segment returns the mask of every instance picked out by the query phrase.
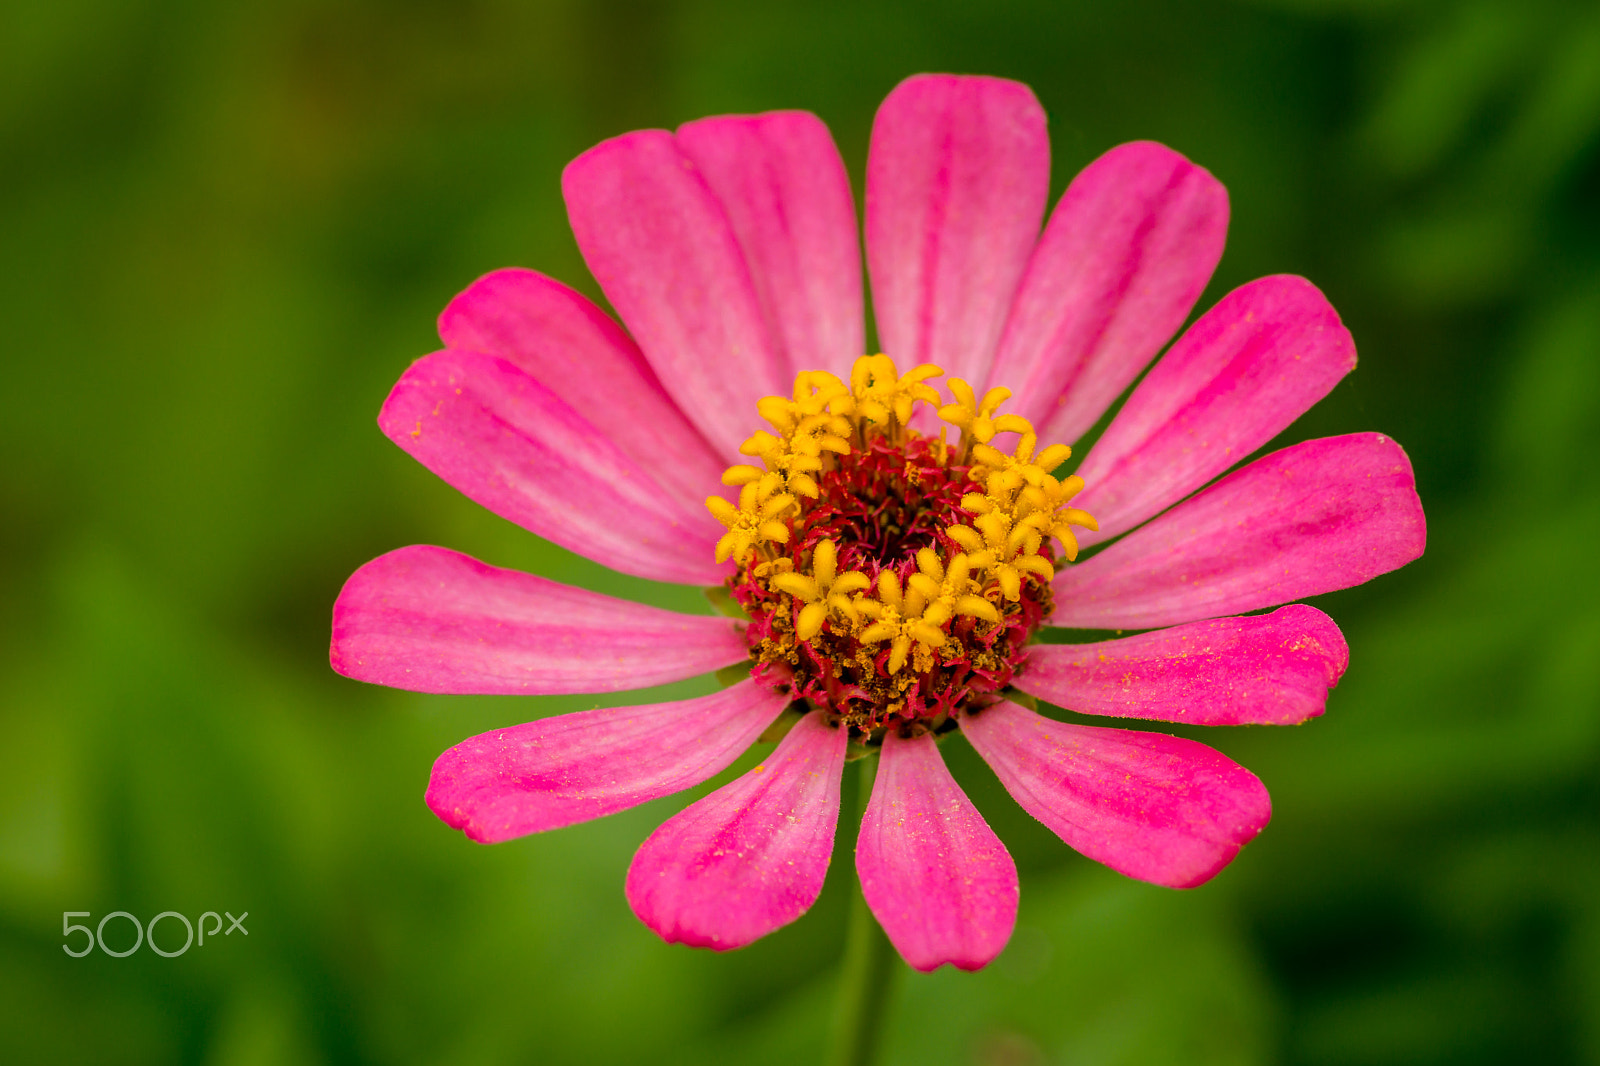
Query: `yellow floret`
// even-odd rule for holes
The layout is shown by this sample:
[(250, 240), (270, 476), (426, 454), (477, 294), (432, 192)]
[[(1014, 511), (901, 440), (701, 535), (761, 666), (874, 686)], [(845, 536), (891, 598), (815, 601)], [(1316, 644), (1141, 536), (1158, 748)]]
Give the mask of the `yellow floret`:
[(792, 441), (781, 439), (763, 431), (759, 431), (741, 445), (741, 453), (759, 457), (767, 470), (744, 464), (728, 468), (723, 475), (723, 484), (738, 485), (760, 480), (769, 474), (781, 476), (785, 489), (792, 494), (815, 498), (820, 494), (814, 476), (822, 470), (823, 462), (819, 457), (794, 450)]
[(1034, 529), (1044, 536), (1054, 536), (1062, 544), (1067, 560), (1075, 560), (1078, 553), (1078, 542), (1070, 527), (1075, 526), (1092, 530), (1099, 529), (1096, 521), (1087, 511), (1065, 506), (1084, 486), (1084, 480), (1076, 474), (1060, 481), (1048, 475), (1035, 483), (1031, 483), (1023, 488), (1018, 499), (1015, 513), (1017, 521)]
[(834, 375), (824, 371), (801, 371), (796, 377), (791, 399), (773, 396), (763, 398), (757, 402), (757, 411), (782, 435), (793, 436), (802, 420), (825, 413), (833, 401), (848, 394), (848, 388)]
[(1079, 548), (1071, 526), (1094, 529), (1098, 526), (1086, 511), (1064, 506), (1083, 486), (1083, 479), (1075, 475), (1058, 481), (1051, 472), (1072, 455), (1066, 445), (1053, 445), (1036, 455), (1037, 437), (1031, 429), (1024, 432), (1010, 456), (987, 444), (976, 444), (972, 450), (975, 463), (969, 474), (985, 486), (986, 492), (965, 494), (961, 507), (977, 516), (1001, 514), (1015, 527), (1032, 529), (1042, 537), (1053, 536), (1061, 543), (1067, 560), (1076, 560)]
[(849, 391), (837, 377), (824, 371), (804, 371), (796, 376), (792, 399), (775, 396), (764, 397), (757, 402), (758, 411), (777, 432), (757, 431), (742, 443), (740, 453), (760, 458), (766, 469), (742, 464), (729, 468), (722, 477), (724, 485), (743, 485), (759, 481), (769, 473), (781, 475), (786, 492), (815, 499), (820, 493), (816, 478), (825, 468), (823, 453), (849, 454), (852, 427), (848, 419), (829, 410), (830, 405), (849, 397)]
[(990, 388), (979, 403), (971, 386), (964, 379), (952, 378), (947, 382), (956, 402), (938, 408), (939, 417), (962, 430), (963, 456), (969, 454), (973, 444), (989, 442), (998, 432), (1029, 432), (1033, 428), (1026, 420), (1014, 414), (995, 416), (995, 410), (1011, 396), (1011, 390), (1002, 387)]
[(862, 645), (890, 641), (890, 657), (887, 664), (887, 673), (898, 673), (906, 664), (913, 642), (931, 650), (942, 647), (946, 641), (944, 626), (951, 617), (950, 608), (938, 603), (929, 603), (924, 595), (914, 588), (904, 592), (894, 571), (886, 570), (879, 574), (876, 600), (864, 597), (856, 601), (857, 610), (875, 620), (858, 636)]
[(1018, 525), (1014, 528), (1011, 516), (1003, 510), (994, 510), (975, 519), (974, 527), (952, 526), (946, 530), (947, 534), (967, 551), (974, 565), (993, 575), (1006, 599), (1014, 602), (1020, 599), (1022, 579), (1025, 574), (1032, 573), (1047, 583), (1055, 574), (1049, 561), (1037, 553), (1042, 541), (1042, 534), (1030, 526)]
[(1030, 425), (1021, 432), (1021, 436), (1012, 454), (1008, 455), (985, 443), (976, 444), (972, 451), (975, 462), (970, 474), (973, 479), (986, 486), (993, 496), (1005, 491), (1014, 491), (1024, 484), (1036, 485), (1071, 456), (1071, 447), (1059, 444), (1048, 447), (1036, 457), (1037, 437)]
[(919, 572), (910, 576), (907, 584), (930, 602), (942, 604), (955, 614), (978, 618), (992, 623), (999, 621), (1000, 616), (993, 604), (976, 593), (979, 584), (971, 576), (972, 562), (965, 553), (958, 553), (951, 558), (947, 567), (932, 548), (924, 547), (917, 552)]
[(809, 640), (819, 634), (831, 610), (854, 622), (857, 618), (857, 611), (849, 596), (869, 588), (871, 581), (865, 574), (853, 571), (838, 575), (836, 546), (832, 540), (822, 540), (813, 550), (812, 572), (808, 574), (793, 572), (779, 574), (772, 579), (771, 586), (794, 597), (806, 605), (801, 609), (796, 625), (796, 636), (801, 640)]
[(783, 481), (778, 474), (768, 474), (760, 479), (746, 483), (741, 490), (737, 507), (720, 497), (712, 496), (705, 501), (708, 509), (728, 530), (716, 543), (716, 561), (720, 563), (731, 557), (742, 566), (755, 547), (771, 542), (786, 543), (789, 538), (788, 527), (779, 517), (796, 503), (794, 496), (782, 491)]
[(902, 427), (908, 424), (916, 402), (921, 401), (937, 407), (940, 399), (938, 392), (925, 382), (930, 378), (942, 375), (943, 370), (930, 364), (920, 364), (900, 376), (893, 361), (882, 353), (858, 358), (852, 369), (850, 390), (849, 413), (881, 427), (887, 427), (895, 423)]

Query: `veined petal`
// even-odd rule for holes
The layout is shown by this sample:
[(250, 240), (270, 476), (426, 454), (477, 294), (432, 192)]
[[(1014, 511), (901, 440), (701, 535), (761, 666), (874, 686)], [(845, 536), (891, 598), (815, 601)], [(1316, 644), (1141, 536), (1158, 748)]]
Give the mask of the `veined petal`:
[(733, 619), (679, 614), (568, 586), (531, 574), (490, 566), (456, 551), (421, 545), (394, 550), (364, 565), (347, 581), (334, 607), (331, 661), (338, 673), (364, 681), (420, 692), (542, 695), (614, 691), (663, 684), (702, 674), (746, 659), (748, 651)]
[(672, 397), (727, 462), (733, 460), (749, 431), (749, 414), (761, 396), (788, 394), (787, 364), (769, 332), (751, 275), (728, 216), (698, 169), (666, 130), (641, 130), (606, 141), (573, 160), (563, 173), (563, 189), (574, 234), (588, 266)]
[(826, 125), (814, 115), (800, 110), (718, 117), (687, 123), (675, 133), (679, 146), (696, 164), (726, 212), (743, 254), (774, 340), (786, 359), (789, 378), (804, 370), (826, 370), (848, 380), (850, 366), (865, 348), (860, 246), (853, 199), (846, 169)]
[(890, 730), (883, 743), (880, 764), (856, 849), (856, 863), (866, 901), (899, 953), (913, 967), (927, 973), (948, 962), (964, 970), (982, 969), (1004, 949), (1014, 927), (1018, 903), (1018, 876), (1012, 857), (950, 775), (930, 734), (906, 741)]
[(1044, 111), (1030, 90), (1020, 83), (986, 76), (918, 75), (905, 80), (890, 93), (876, 115), (869, 152), (866, 193), (866, 243), (876, 320), (883, 350), (903, 368), (927, 361), (942, 367), (948, 376), (984, 382), (1019, 280), (1039, 234), (1048, 195), (1049, 147)]
[(1269, 614), (1202, 621), (1120, 639), (1083, 645), (1035, 645), (1028, 648), (1017, 684), (1022, 690), (1062, 707), (1081, 713), (1207, 725), (1294, 724), (1323, 713), (1328, 691), (1337, 684), (1348, 663), (1348, 646), (1332, 619), (1309, 605), (1291, 604)]
[(495, 843), (596, 818), (694, 786), (726, 768), (759, 737), (787, 703), (787, 698), (749, 679), (710, 695), (678, 702), (576, 712), (482, 734), (452, 747), (435, 761), (426, 797), (427, 805), (445, 822), (479, 843)]
[(1211, 174), (1165, 146), (1151, 142), (1135, 142), (1112, 149), (1081, 171), (1063, 194), (1031, 258), (1010, 313), (989, 382), (1017, 390), (1010, 409), (1033, 421), (1043, 441), (1072, 443), (1095, 422), (1178, 329), (1197, 300), (1222, 254), (1229, 212), (1226, 190)]
[(1085, 561), (1063, 569), (1052, 583), (1056, 607), (1050, 623), (1073, 628), (1146, 629), (1249, 611), (1356, 585), (1419, 557), (1426, 541), (1425, 520), (1408, 458), (1398, 444), (1381, 434), (1363, 433), (1308, 441), (1266, 456), (1220, 481)]
[(1213, 877), (1270, 820), (1270, 798), (1258, 778), (1206, 745), (1165, 734), (1073, 725), (1045, 718), (1010, 702), (1001, 702), (973, 715), (963, 714), (958, 720), (964, 733), (1022, 807), (1079, 852), (1129, 876), (1174, 888), (1194, 887)]
[(727, 570), (713, 561), (714, 544), (723, 531), (705, 510), (694, 511), (663, 492), (653, 477), (542, 384), (500, 356), (447, 350), (419, 359), (401, 376), (381, 411), (379, 425), (392, 440), (459, 491), (510, 521), (615, 570), (657, 580), (708, 585), (723, 581)]
[(1130, 529), (1196, 490), (1278, 434), (1323, 397), (1357, 364), (1352, 338), (1323, 294), (1302, 277), (1274, 276), (1256, 280), (1231, 292), (1192, 326), (1138, 386), (1077, 471), (1088, 485), (1073, 504), (1095, 515), (1100, 529), (1083, 531), (1077, 539), (1084, 548)]
[(538, 380), (688, 505), (698, 509), (706, 494), (715, 490), (725, 465), (667, 394), (638, 347), (611, 317), (582, 295), (558, 281), (530, 269), (500, 269), (477, 280), (450, 303), (439, 318), (439, 334), (448, 348), (481, 351), (503, 356)]
[(821, 889), (830, 860), (837, 820), (847, 730), (828, 726), (816, 710), (798, 721), (765, 763), (677, 814), (657, 829), (640, 848), (627, 873), (626, 894), (636, 915), (666, 941), (723, 950), (741, 947), (798, 918), (812, 905)]

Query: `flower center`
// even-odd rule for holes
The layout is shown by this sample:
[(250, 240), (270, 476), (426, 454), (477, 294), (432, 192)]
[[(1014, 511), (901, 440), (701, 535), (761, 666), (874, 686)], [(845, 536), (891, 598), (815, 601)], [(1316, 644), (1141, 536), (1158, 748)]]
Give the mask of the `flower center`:
[[(1084, 483), (1076, 476), (1058, 480), (1051, 472), (1071, 455), (1064, 444), (1038, 451), (1034, 428), (1021, 416), (995, 413), (1011, 392), (992, 388), (979, 400), (965, 381), (949, 379), (955, 402), (946, 405), (928, 381), (943, 372), (925, 363), (900, 376), (891, 360), (880, 354), (857, 359), (848, 385), (830, 373), (809, 370), (797, 375), (792, 399), (765, 397), (757, 407), (773, 430), (754, 433), (740, 449), (763, 464), (732, 466), (722, 480), (741, 489), (737, 503), (711, 496), (706, 505), (728, 530), (715, 547), (718, 561), (733, 558), (739, 569), (728, 581), (728, 592), (752, 620), (746, 631), (757, 678), (821, 709), (869, 744), (891, 728), (938, 731), (960, 707), (980, 705), (1009, 684), (1025, 644), (1049, 614), (1057, 545), (1068, 562), (1078, 555), (1072, 527), (1096, 528), (1092, 517), (1068, 504)], [(929, 403), (947, 425), (931, 438), (909, 426), (918, 403)], [(1002, 432), (1018, 435), (1009, 455), (990, 443)], [(954, 446), (946, 440), (951, 426), (961, 433)]]

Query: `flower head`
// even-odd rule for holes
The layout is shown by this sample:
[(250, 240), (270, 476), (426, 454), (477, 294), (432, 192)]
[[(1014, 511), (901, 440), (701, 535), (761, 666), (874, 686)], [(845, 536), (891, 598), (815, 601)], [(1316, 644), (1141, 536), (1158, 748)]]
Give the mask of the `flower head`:
[[(1364, 582), (1421, 554), (1425, 526), (1405, 453), (1376, 433), (1305, 441), (1227, 472), (1275, 437), (1355, 365), (1353, 342), (1320, 292), (1300, 278), (1269, 276), (1235, 290), (1198, 319), (1139, 382), (1073, 474), (1063, 471), (1073, 444), (1141, 373), (1186, 318), (1221, 254), (1228, 201), (1213, 177), (1171, 150), (1145, 141), (1112, 149), (1074, 179), (1043, 230), (1049, 160), (1043, 113), (1026, 87), (1000, 79), (923, 75), (900, 84), (877, 115), (867, 173), (866, 254), (883, 353), (864, 355), (862, 288), (851, 186), (825, 126), (801, 111), (715, 118), (605, 141), (570, 164), (562, 182), (579, 247), (628, 331), (570, 288), (530, 270), (502, 270), (478, 280), (440, 316), (445, 349), (413, 364), (387, 399), (379, 423), (392, 439), (471, 498), (544, 537), (630, 575), (721, 588), (742, 617), (688, 616), (641, 606), (419, 545), (382, 555), (351, 577), (335, 606), (332, 663), (347, 676), (419, 691), (546, 694), (635, 689), (744, 664), (749, 675), (709, 697), (559, 716), (471, 737), (438, 758), (426, 798), (439, 817), (483, 843), (569, 825), (690, 787), (722, 771), (776, 723), (788, 729), (760, 766), (668, 819), (637, 852), (625, 886), (635, 913), (668, 941), (736, 948), (800, 916), (817, 896), (829, 863), (847, 757), (881, 760), (855, 852), (864, 895), (892, 941), (912, 966), (981, 968), (1004, 947), (1015, 919), (1019, 883), (1010, 856), (945, 768), (937, 745), (960, 733), (1022, 806), (1074, 848), (1130, 876), (1180, 888), (1209, 880), (1267, 823), (1270, 801), (1256, 777), (1211, 748), (1163, 733), (1072, 724), (1037, 713), (1032, 696), (1083, 714), (1212, 725), (1294, 723), (1319, 714), (1348, 657), (1339, 629), (1322, 612), (1290, 601)], [(1084, 644), (1040, 643), (1050, 625), (1136, 634)]]

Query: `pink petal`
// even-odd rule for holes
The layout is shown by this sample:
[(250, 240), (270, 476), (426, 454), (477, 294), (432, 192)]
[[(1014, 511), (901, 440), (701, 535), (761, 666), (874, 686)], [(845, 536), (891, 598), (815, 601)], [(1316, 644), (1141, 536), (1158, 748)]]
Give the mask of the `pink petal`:
[(1175, 888), (1194, 887), (1214, 877), (1270, 820), (1270, 798), (1258, 778), (1208, 746), (1160, 733), (1072, 725), (1048, 719), (1006, 701), (959, 719), (962, 730), (1019, 804), (1074, 849), (1128, 876)]
[(625, 892), (636, 915), (666, 941), (725, 950), (743, 946), (798, 918), (817, 899), (829, 865), (837, 819), (847, 731), (827, 725), (817, 710), (801, 719), (762, 765), (680, 812), (657, 829), (638, 850), (628, 873)]
[(864, 352), (861, 254), (854, 205), (847, 171), (826, 126), (813, 113), (789, 111), (707, 118), (681, 126), (676, 135), (679, 146), (698, 167), (725, 210), (746, 261), (773, 338), (786, 357), (789, 377), (807, 368), (826, 370), (847, 378), (853, 360)]
[(615, 570), (657, 580), (706, 585), (720, 583), (728, 568), (714, 563), (714, 546), (723, 529), (703, 507), (696, 511), (665, 492), (649, 473), (539, 382), (502, 358), (481, 353), (446, 350), (420, 359), (403, 374), (384, 405), (378, 423), (390, 438), (460, 492), (510, 521)]
[(434, 765), (425, 801), (437, 816), (478, 843), (495, 843), (604, 816), (694, 786), (726, 768), (760, 736), (789, 699), (749, 679), (711, 695), (672, 703), (591, 710), (553, 717), (472, 737), (443, 753)]
[(1084, 645), (1034, 645), (1027, 650), (1024, 672), (1017, 678), (1020, 689), (1062, 707), (1082, 713), (1207, 725), (1294, 724), (1323, 713), (1327, 693), (1338, 682), (1348, 663), (1348, 648), (1335, 622), (1313, 607), (1294, 604), (1269, 614), (1202, 621), (1126, 638)]
[(496, 271), (477, 280), (447, 306), (439, 320), (439, 333), (448, 348), (481, 351), (502, 356), (533, 376), (685, 502), (698, 508), (708, 494), (717, 491), (725, 465), (672, 401), (635, 344), (610, 317), (582, 295), (562, 283), (531, 270), (515, 268)]
[(1020, 278), (1038, 236), (1048, 194), (1049, 146), (1044, 112), (1030, 90), (1020, 83), (989, 77), (918, 75), (901, 82), (881, 105), (874, 124), (867, 170), (866, 241), (877, 326), (883, 350), (904, 368), (928, 361), (976, 385), (987, 379), (994, 351)]
[(1008, 408), (1033, 420), (1044, 443), (1072, 442), (1085, 433), (1183, 323), (1221, 257), (1228, 220), (1227, 191), (1206, 171), (1159, 143), (1137, 142), (1113, 148), (1083, 170), (1063, 194), (1028, 264), (1001, 341), (990, 384), (1007, 386), (1017, 393)]
[(964, 970), (982, 969), (1004, 949), (1014, 927), (1018, 903), (1018, 876), (1012, 857), (950, 775), (930, 734), (906, 741), (892, 731), (884, 739), (880, 765), (855, 852), (864, 898), (898, 951), (912, 967), (927, 973), (948, 962)]
[(1051, 624), (1075, 628), (1146, 629), (1249, 611), (1356, 585), (1419, 557), (1426, 543), (1425, 521), (1409, 461), (1400, 446), (1381, 434), (1367, 433), (1313, 440), (1267, 455), (1215, 484), (1086, 561), (1063, 568), (1053, 583), (1055, 606)]
[(1260, 279), (1234, 290), (1191, 327), (1138, 386), (1077, 471), (1088, 484), (1073, 504), (1095, 515), (1100, 531), (1085, 531), (1079, 544), (1088, 546), (1130, 529), (1191, 493), (1278, 434), (1323, 397), (1356, 365), (1356, 353), (1351, 337), (1322, 293), (1301, 277), (1277, 276)]
[(444, 693), (544, 694), (606, 692), (662, 684), (702, 674), (747, 659), (746, 643), (732, 619), (678, 614), (567, 586), (530, 574), (489, 566), (461, 553), (430, 546), (412, 546), (387, 553), (361, 567), (346, 583), (334, 607), (331, 659), (334, 669), (350, 678), (414, 691)]
[(767, 328), (757, 291), (726, 212), (695, 165), (665, 130), (642, 130), (606, 141), (576, 158), (563, 173), (563, 188), (573, 231), (588, 266), (674, 400), (725, 460), (737, 461), (737, 446), (756, 429), (755, 402), (764, 395), (788, 395), (787, 363)]

